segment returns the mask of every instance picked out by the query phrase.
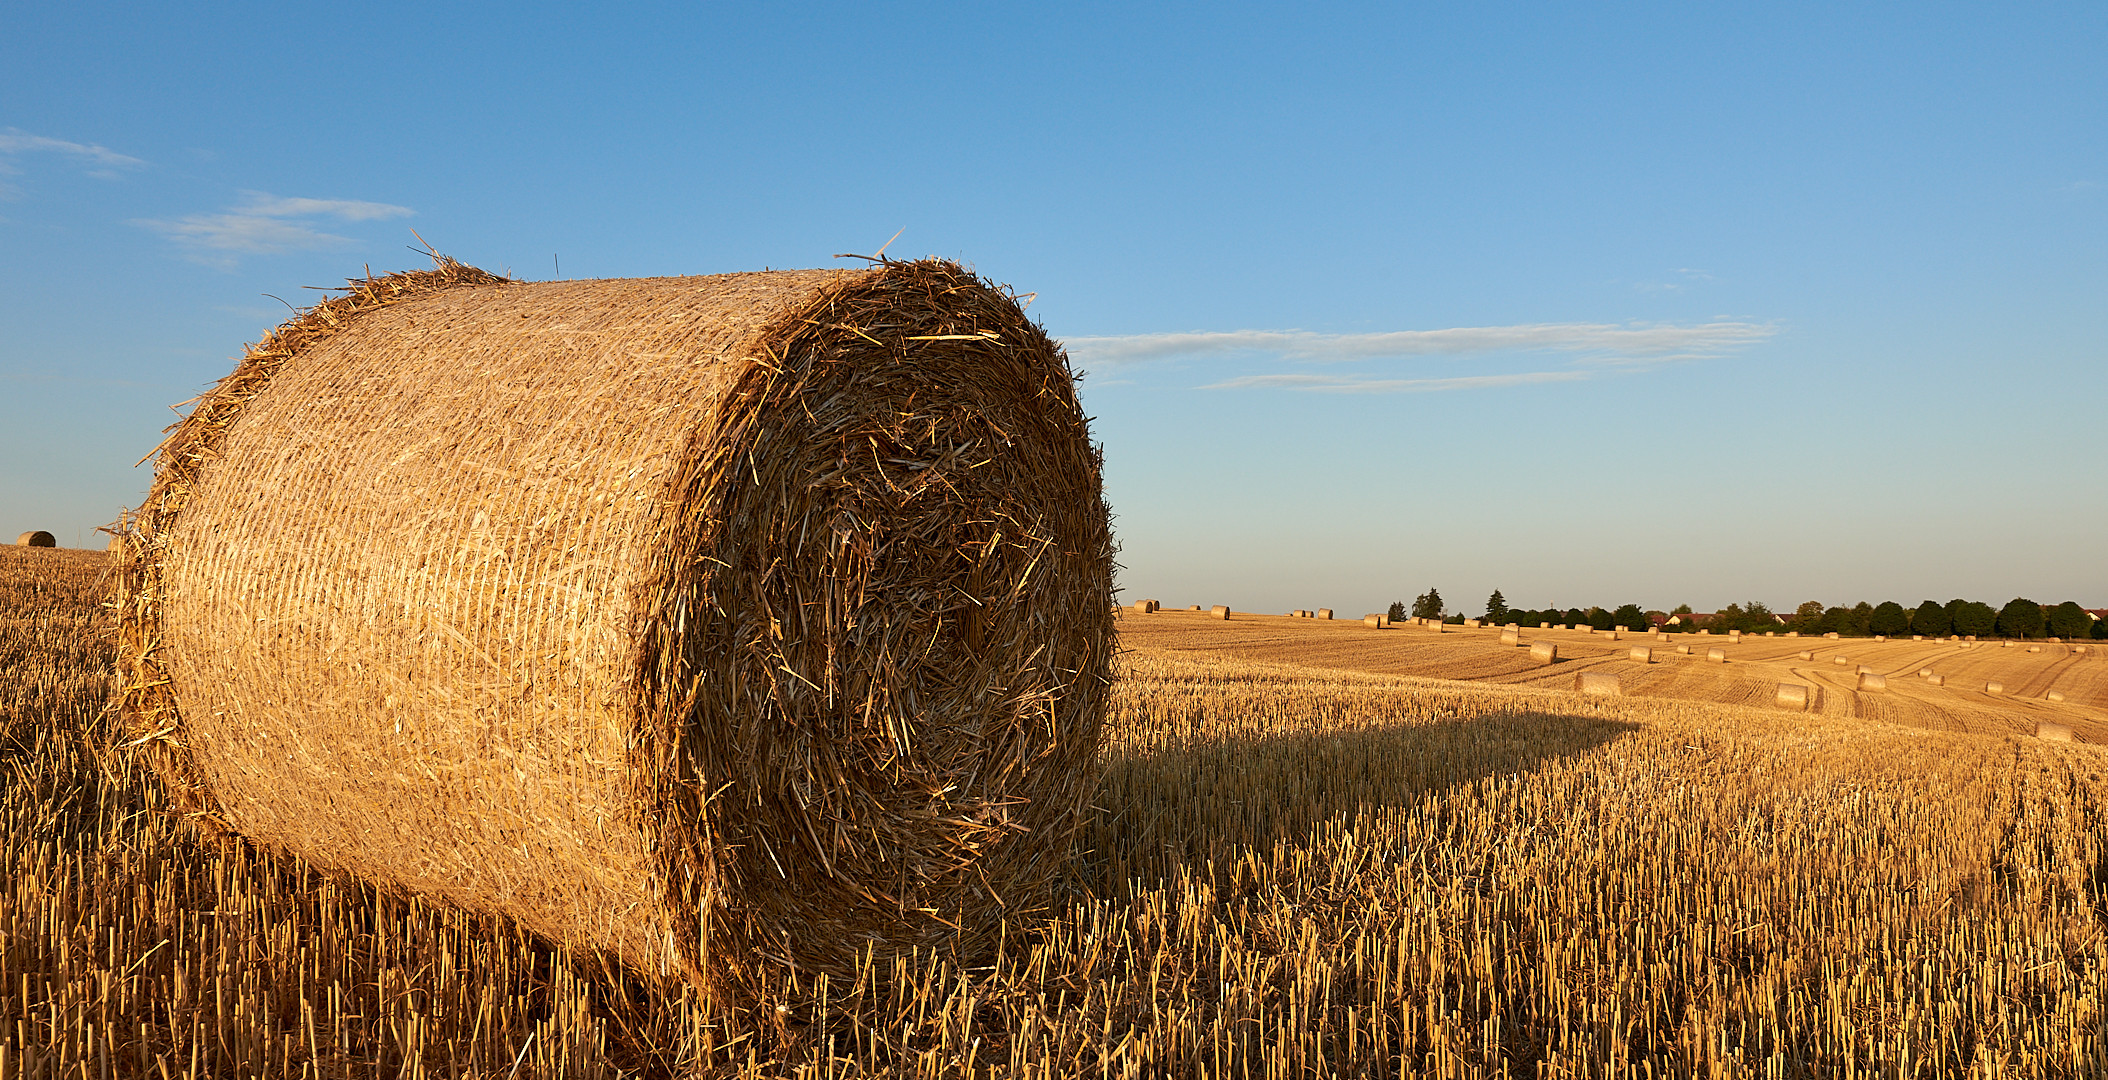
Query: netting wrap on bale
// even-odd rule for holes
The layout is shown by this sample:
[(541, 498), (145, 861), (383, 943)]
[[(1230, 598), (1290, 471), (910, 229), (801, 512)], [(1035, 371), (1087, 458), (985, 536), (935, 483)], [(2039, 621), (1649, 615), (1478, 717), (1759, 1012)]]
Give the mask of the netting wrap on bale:
[(846, 976), (867, 956), (985, 953), (999, 927), (1054, 903), (1089, 790), (1110, 682), (1112, 548), (1097, 459), (1064, 354), (1004, 291), (945, 261), (887, 262), (865, 269), (522, 284), (442, 259), (437, 270), (364, 280), (260, 341), (163, 444), (148, 501), (122, 525), (121, 596), (127, 720), (179, 799), (200, 818), (329, 868), (511, 917), (549, 938), (614, 955), (648, 982), (695, 985), (730, 1007), (766, 999), (788, 974)]

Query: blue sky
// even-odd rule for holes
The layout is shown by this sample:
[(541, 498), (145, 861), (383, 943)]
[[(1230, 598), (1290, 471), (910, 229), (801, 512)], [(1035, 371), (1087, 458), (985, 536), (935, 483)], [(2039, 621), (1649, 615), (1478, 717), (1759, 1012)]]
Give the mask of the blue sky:
[(2028, 596), (2108, 607), (2108, 42), (2103, 5), (1637, 5), (1236, 7), (1171, 5), (666, 7), (221, 5), (209, 14), (90, 4), (11, 9), (0, 26), (0, 531), (48, 528), (73, 546), (141, 495), (158, 432), (264, 328), (348, 275), (419, 265), (411, 230), (466, 262), (529, 277), (633, 276), (825, 265), (844, 250), (953, 257), (1037, 297), (1031, 310), (1085, 368), (1131, 595), (1257, 610), (1328, 606), (1353, 615), (1434, 586), (1473, 612), (1494, 587), (1517, 605), (1800, 603)]

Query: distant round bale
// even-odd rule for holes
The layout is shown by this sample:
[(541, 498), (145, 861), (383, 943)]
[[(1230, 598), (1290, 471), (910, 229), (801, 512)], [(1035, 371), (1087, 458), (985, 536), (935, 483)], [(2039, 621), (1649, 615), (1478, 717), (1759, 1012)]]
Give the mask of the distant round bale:
[(2041, 646), (2037, 645), (2032, 645), (2027, 648), (2028, 653), (2038, 653), (2042, 652)]
[(1545, 629), (1547, 630), (1552, 628), (1553, 624), (1549, 622), (1540, 622), (1539, 629)]
[(1986, 683), (1985, 692), (1988, 694), (1998, 695), (2004, 693), (2005, 689), (2001, 681), (1991, 681)]
[(1505, 629), (1500, 633), (1499, 640), (1502, 645), (1519, 646), (1521, 642), (1519, 631), (1511, 629)]
[(1884, 635), (1876, 635), (1873, 641), (1880, 642), (1885, 642), (1889, 639)]
[(1839, 639), (1841, 635), (1837, 632), (1828, 632), (1824, 634), (1824, 639)]
[(1481, 620), (1475, 619), (1466, 619), (1464, 622), (1464, 626), (1468, 628), (1478, 628), (1481, 624)]
[(1580, 632), (1592, 634), (1595, 630), (1591, 624), (1576, 624), (1574, 628)]
[(1530, 645), (1530, 655), (1532, 660), (1541, 664), (1551, 664), (1557, 661), (1558, 654), (1556, 644), (1551, 642), (1538, 642)]
[(1385, 624), (1385, 617), (1379, 614), (1369, 614), (1364, 616), (1363, 623), (1370, 628), (1382, 628)]
[(1848, 658), (1843, 656), (1837, 656), (1833, 658), (1833, 663), (1840, 665), (1847, 665), (1851, 663)]
[(1005, 291), (946, 261), (884, 262), (869, 268), (518, 284), (442, 258), (437, 270), (361, 280), (255, 344), (163, 443), (145, 505), (120, 528), (134, 555), (119, 568), (125, 721), (182, 808), (310, 864), (488, 913), (564, 945), (620, 961), (645, 983), (743, 1013), (823, 974), (839, 986), (917, 955), (983, 964), (1003, 926), (1050, 911), (1072, 888), (1069, 856), (1090, 804), (1113, 674), (1113, 546), (1097, 451), (1065, 356)]
[(1212, 618), (1226, 621), (1230, 618), (1231, 612), (1230, 608), (1225, 605), (1215, 605), (1210, 609), (1209, 613)]
[(1945, 681), (1945, 676), (1937, 674), (1926, 676), (1926, 680), (1929, 685), (1939, 686), (1943, 686)]
[(1933, 669), (1928, 667), (1919, 669), (1918, 674), (1921, 678), (1928, 678), (1934, 674)]
[(1622, 692), (1619, 676), (1613, 673), (1603, 672), (1581, 672), (1577, 676), (1575, 689), (1582, 694), (1596, 696), (1620, 696)]
[(1912, 640), (1915, 642), (1921, 642), (1925, 640), (1923, 635), (1913, 635)]
[(2069, 742), (2073, 741), (2073, 730), (2069, 725), (2046, 721), (2038, 721), (2036, 725), (2035, 736), (2038, 740), (2047, 741)]
[(2051, 690), (2045, 696), (2046, 700), (2057, 703), (2061, 703), (2066, 701), (2066, 697), (2061, 691)]
[(1652, 663), (1652, 652), (1649, 647), (1631, 647), (1628, 651), (1628, 659), (1633, 662), (1644, 664)]
[(1446, 632), (1444, 623), (1439, 619), (1428, 619), (1425, 624), (1428, 629), (1435, 633), (1442, 633)]
[(1709, 648), (1706, 659), (1710, 662), (1715, 662), (1724, 663), (1728, 660), (1724, 649), (1717, 648)]
[(16, 542), (18, 546), (52, 548), (56, 547), (56, 537), (49, 531), (35, 530), (21, 533)]
[(1674, 647), (1678, 654), (1689, 655), (1693, 653), (1693, 646), (1689, 644), (1679, 644)]
[(1858, 674), (1857, 685), (1859, 690), (1873, 692), (1885, 692), (1887, 688), (1885, 676), (1880, 673), (1863, 670)]
[(1785, 637), (1790, 638), (1797, 638), (1800, 636), (1798, 631), (1789, 631), (1784, 634)]
[(1812, 660), (1815, 654), (1809, 650), (1802, 650), (1796, 653), (1797, 659), (1805, 661)]
[(1809, 707), (1809, 686), (1792, 683), (1779, 683), (1775, 695), (1775, 705), (1780, 708), (1803, 711)]
[(1150, 602), (1146, 600), (1137, 600), (1133, 606), (1133, 610), (1138, 613), (1148, 613), (1151, 611)]
[(1333, 609), (1317, 609), (1315, 617), (1320, 620), (1329, 621), (1333, 619), (1334, 614)]

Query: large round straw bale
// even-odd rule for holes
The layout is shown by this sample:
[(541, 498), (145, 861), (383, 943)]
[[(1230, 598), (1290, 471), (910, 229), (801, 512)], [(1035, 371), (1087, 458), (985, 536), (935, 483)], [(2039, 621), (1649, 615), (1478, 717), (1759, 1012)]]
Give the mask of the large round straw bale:
[(1814, 653), (1809, 650), (1801, 650), (1796, 653), (1796, 658), (1803, 661), (1808, 661), (1814, 659)]
[(1719, 648), (1710, 648), (1707, 654), (1707, 660), (1711, 662), (1725, 663), (1727, 659), (1725, 651)]
[(1934, 674), (1933, 669), (1928, 667), (1919, 669), (1918, 674), (1921, 678), (1928, 678)]
[(1333, 609), (1318, 609), (1316, 613), (1316, 618), (1320, 620), (1330, 621), (1334, 618), (1334, 613)]
[(1209, 612), (1210, 616), (1215, 619), (1227, 621), (1230, 617), (1231, 612), (1229, 607), (1225, 605), (1214, 605)]
[(1839, 665), (1847, 665), (1851, 663), (1848, 658), (1843, 656), (1833, 657), (1833, 663)]
[(1370, 628), (1381, 628), (1384, 624), (1384, 619), (1382, 615), (1372, 613), (1364, 616), (1363, 623)]
[(1675, 645), (1676, 653), (1683, 655), (1690, 655), (1693, 651), (1693, 646), (1688, 643)]
[(1804, 712), (1809, 706), (1809, 687), (1803, 684), (1779, 683), (1775, 695), (1775, 706)]
[(1926, 680), (1929, 685), (1940, 686), (1944, 686), (1945, 677), (1937, 674), (1926, 676)]
[(1429, 618), (1425, 624), (1427, 628), (1436, 633), (1441, 633), (1445, 632), (1445, 624), (1439, 619)]
[(51, 548), (56, 547), (56, 537), (49, 531), (35, 530), (21, 533), (16, 542), (18, 546)]
[(1551, 664), (1557, 661), (1558, 654), (1556, 644), (1551, 642), (1538, 642), (1530, 645), (1530, 656), (1533, 661), (1542, 664)]
[(1582, 672), (1577, 675), (1576, 690), (1582, 694), (1602, 696), (1618, 696), (1622, 693), (1618, 674), (1605, 672)]
[(1150, 612), (1150, 602), (1146, 600), (1138, 600), (1133, 606), (1134, 611), (1145, 614)]
[(519, 284), (442, 259), (437, 270), (366, 280), (271, 333), (205, 398), (160, 449), (154, 488), (124, 532), (136, 555), (121, 581), (127, 718), (180, 799), (203, 818), (322, 866), (513, 918), (546, 937), (613, 955), (655, 985), (691, 983), (734, 1010), (824, 972), (846, 987), (867, 957), (987, 955), (999, 927), (1053, 903), (1089, 797), (1110, 683), (1113, 551), (1097, 456), (1064, 354), (1003, 291), (946, 261), (888, 262), (865, 269)]
[(2035, 737), (2044, 741), (2072, 742), (2073, 732), (2069, 725), (2045, 721), (2038, 721), (2036, 725)]
[(1500, 644), (1510, 646), (1518, 646), (1522, 643), (1519, 632), (1515, 630), (1510, 629), (1502, 631), (1499, 638)]
[(1575, 624), (1575, 629), (1582, 633), (1593, 634), (1594, 630), (1593, 626), (1589, 624)]
[(1628, 660), (1642, 664), (1648, 664), (1652, 662), (1652, 656), (1651, 649), (1647, 647), (1632, 647), (1628, 653)]
[(1466, 619), (1464, 622), (1464, 626), (1468, 628), (1478, 628), (1481, 624), (1481, 620), (1475, 619)]
[(1613, 641), (1622, 639), (1622, 632), (1618, 629), (1614, 629), (1606, 633), (1608, 638)]
[(1885, 676), (1880, 673), (1862, 670), (1858, 675), (1857, 686), (1860, 691), (1883, 692), (1887, 690)]
[(2004, 687), (2001, 681), (1988, 681), (1984, 690), (1988, 694), (1998, 695), (2004, 693)]
[(2046, 693), (2045, 697), (2049, 702), (2061, 703), (2066, 701), (2066, 697), (2061, 691), (2051, 690)]

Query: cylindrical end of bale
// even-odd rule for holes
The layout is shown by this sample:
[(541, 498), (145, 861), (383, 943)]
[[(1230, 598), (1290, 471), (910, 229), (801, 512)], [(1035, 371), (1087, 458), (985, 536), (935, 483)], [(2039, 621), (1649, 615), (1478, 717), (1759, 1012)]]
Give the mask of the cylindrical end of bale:
[(1886, 690), (1886, 680), (1883, 674), (1867, 671), (1861, 671), (1858, 675), (1857, 686), (1861, 691), (1880, 692)]
[(1530, 655), (1533, 661), (1543, 664), (1550, 664), (1556, 662), (1558, 654), (1556, 644), (1549, 642), (1537, 642), (1530, 647)]
[(56, 538), (51, 532), (39, 530), (21, 532), (16, 542), (18, 546), (51, 548), (56, 547)]
[(1576, 690), (1584, 695), (1603, 696), (1620, 696), (1622, 692), (1619, 677), (1615, 674), (1604, 672), (1582, 672), (1577, 675)]
[(1774, 703), (1777, 707), (1805, 712), (1809, 705), (1809, 687), (1801, 684), (1782, 683), (1777, 686)]
[(1636, 663), (1645, 664), (1651, 663), (1651, 649), (1646, 647), (1634, 647), (1629, 650), (1628, 659)]
[(2065, 724), (2043, 721), (2036, 723), (2035, 737), (2044, 741), (2072, 742), (2073, 738), (2072, 728)]

